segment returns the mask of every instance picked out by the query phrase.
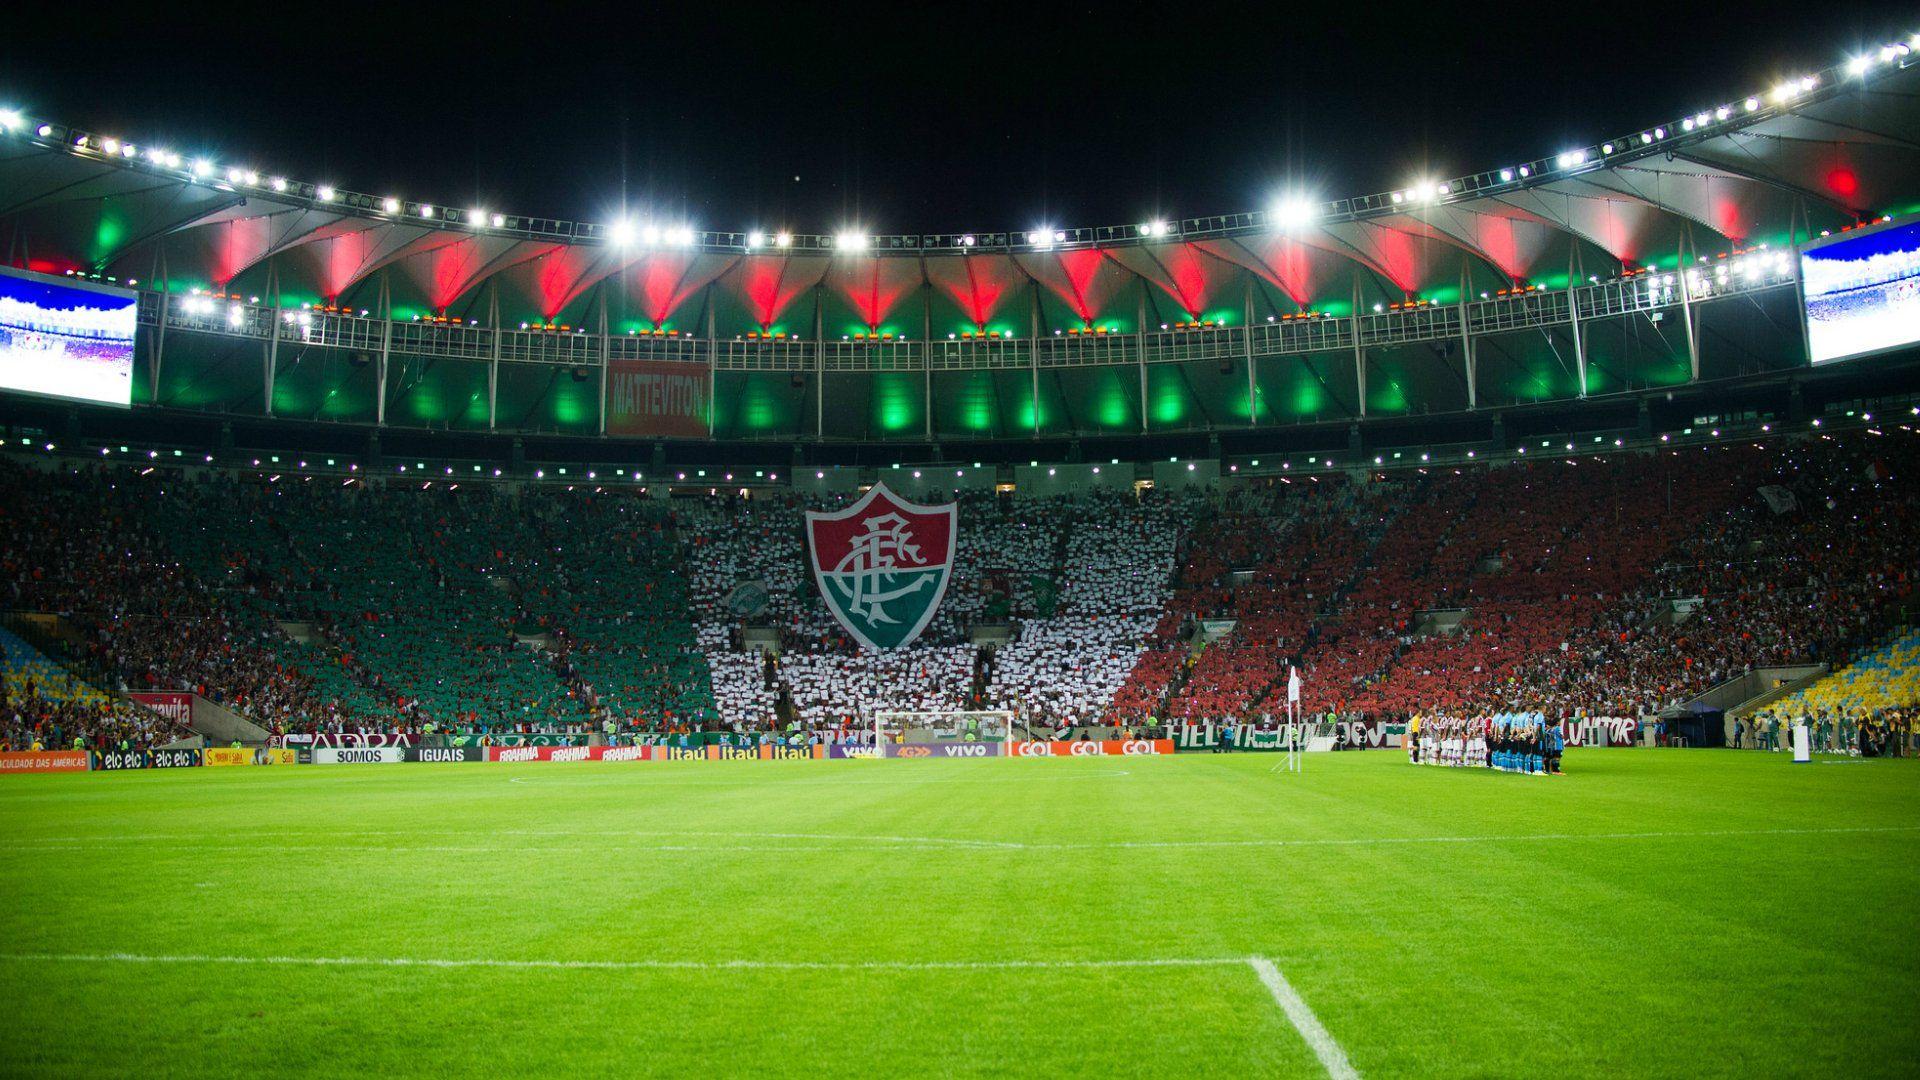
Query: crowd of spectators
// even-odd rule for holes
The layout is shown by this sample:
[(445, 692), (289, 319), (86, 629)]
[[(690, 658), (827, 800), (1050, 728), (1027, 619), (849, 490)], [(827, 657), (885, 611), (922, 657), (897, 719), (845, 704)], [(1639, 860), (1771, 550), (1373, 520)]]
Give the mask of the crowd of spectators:
[[(341, 483), (0, 464), (0, 599), (9, 609), (62, 614), (78, 635), (71, 661), (113, 689), (193, 690), (274, 731), (656, 729), (858, 725), (878, 711), (1015, 710), (1029, 725), (1244, 720), (1278, 713), (1290, 664), (1303, 670), (1305, 712), (1390, 720), (1433, 709), (1468, 715), (1537, 710), (1551, 717), (1648, 715), (1755, 667), (1847, 657), (1876, 641), (1912, 593), (1920, 546), (1914, 439), (1855, 434), (1611, 456), (1552, 455), (1503, 466), (1277, 480), (1214, 494), (1117, 491), (1039, 498), (962, 492), (955, 564), (945, 601), (912, 647), (873, 655), (850, 641), (816, 591), (806, 551), (804, 512), (844, 505), (846, 496), (675, 497), (445, 483)], [(1003, 624), (1005, 644), (973, 645), (970, 629)]]
[[(1184, 720), (1251, 718), (1274, 712), (1289, 662), (1303, 665), (1308, 712), (1397, 719), (1427, 708), (1485, 712), (1541, 710), (1552, 716), (1636, 716), (1660, 711), (1754, 667), (1845, 657), (1871, 641), (1911, 596), (1920, 514), (1908, 442), (1859, 434), (1615, 457), (1558, 457), (1495, 469), (1387, 473), (1364, 493), (1313, 502), (1288, 491), (1242, 493), (1195, 527), (1168, 619), (1118, 700), (1131, 716), (1158, 715)], [(1197, 649), (1179, 636), (1206, 617), (1234, 619), (1234, 631)]]
[(188, 735), (186, 727), (145, 708), (112, 697), (76, 676), (72, 669), (58, 665), (9, 630), (0, 630), (0, 751), (71, 749), (105, 750), (150, 748)]

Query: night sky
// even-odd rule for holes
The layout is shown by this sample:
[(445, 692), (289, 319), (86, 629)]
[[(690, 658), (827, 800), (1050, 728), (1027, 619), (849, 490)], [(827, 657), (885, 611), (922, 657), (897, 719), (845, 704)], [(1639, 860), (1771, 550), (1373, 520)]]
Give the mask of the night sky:
[(536, 216), (608, 221), (623, 212), (707, 228), (930, 232), (1108, 224), (1263, 208), (1291, 186), (1329, 199), (1502, 166), (1724, 103), (1920, 27), (1920, 15), (1895, 5), (1841, 2), (1794, 6), (1585, 3), (1479, 5), (1470, 12), (1342, 3), (1296, 12), (1279, 5), (1211, 10), (1200, 4), (878, 7), (680, 5), (670, 10), (522, 6), (519, 14), (394, 4), (374, 8), (160, 5), (119, 13), (90, 4), (70, 26), (14, 23), (0, 40), (0, 104), (98, 132), (349, 190)]

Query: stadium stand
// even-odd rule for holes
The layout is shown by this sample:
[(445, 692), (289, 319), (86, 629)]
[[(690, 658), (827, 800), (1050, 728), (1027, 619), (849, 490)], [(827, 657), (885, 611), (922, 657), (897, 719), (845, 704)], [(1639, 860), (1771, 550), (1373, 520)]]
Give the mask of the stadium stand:
[[(1753, 666), (1846, 658), (1880, 640), (1910, 596), (1920, 555), (1920, 501), (1904, 478), (1917, 461), (1905, 444), (1856, 435), (1613, 455), (1559, 456), (1503, 466), (1258, 482), (1210, 494), (962, 495), (957, 567), (944, 605), (920, 642), (884, 656), (860, 653), (825, 610), (807, 571), (803, 512), (845, 501), (802, 495), (641, 497), (640, 493), (403, 482), (289, 483), (93, 468), (0, 468), (6, 606), (64, 615), (85, 639), (78, 661), (117, 688), (193, 689), (276, 731), (625, 731), (861, 725), (876, 710), (1015, 709), (1030, 726), (1269, 719), (1281, 710), (1287, 665), (1301, 665), (1310, 714), (1394, 720), (1425, 709), (1474, 714), (1537, 711), (1556, 717), (1630, 717), (1654, 713)], [(996, 644), (969, 641), (978, 626), (1004, 626)]]
[(55, 663), (12, 632), (0, 628), (0, 736), (0, 750), (81, 748), (103, 750), (123, 747), (145, 749), (188, 735), (187, 730), (151, 711), (115, 699), (76, 677), (71, 670)]
[(1920, 703), (1920, 631), (1908, 631), (1882, 647), (1859, 658), (1845, 667), (1775, 703), (1771, 710), (1785, 716), (1833, 712), (1871, 713), (1891, 709), (1909, 709)]

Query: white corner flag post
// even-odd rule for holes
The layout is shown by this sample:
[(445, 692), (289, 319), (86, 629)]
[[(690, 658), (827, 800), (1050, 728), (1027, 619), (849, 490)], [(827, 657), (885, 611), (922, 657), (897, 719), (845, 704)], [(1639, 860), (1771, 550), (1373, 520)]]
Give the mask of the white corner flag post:
[[(1297, 668), (1290, 665), (1287, 685), (1285, 766), (1288, 772), (1303, 772), (1303, 764), (1299, 742), (1299, 713), (1301, 693), (1301, 679)], [(1277, 771), (1278, 764), (1269, 771)]]
[(1304, 749), (1298, 745), (1299, 717), (1302, 686), (1302, 681), (1298, 668), (1290, 665), (1288, 685), (1288, 710), (1291, 718), (1294, 722), (1291, 728), (1290, 743), (1294, 748), (1290, 756), (1290, 768), (1294, 771), (1304, 772)]

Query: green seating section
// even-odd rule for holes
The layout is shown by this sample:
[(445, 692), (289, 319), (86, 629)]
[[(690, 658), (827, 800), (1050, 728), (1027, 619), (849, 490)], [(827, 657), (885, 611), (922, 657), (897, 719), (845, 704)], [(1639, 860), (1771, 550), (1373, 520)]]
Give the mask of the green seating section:
[(598, 723), (595, 701), (617, 721), (645, 723), (711, 709), (705, 664), (695, 651), (667, 511), (637, 498), (565, 492), (519, 494), (484, 488), (246, 485), (216, 482), (184, 487), (157, 517), (171, 548), (201, 576), (224, 583), (253, 619), (310, 622), (318, 635), (287, 659), (311, 675), (343, 719), (486, 726)]

